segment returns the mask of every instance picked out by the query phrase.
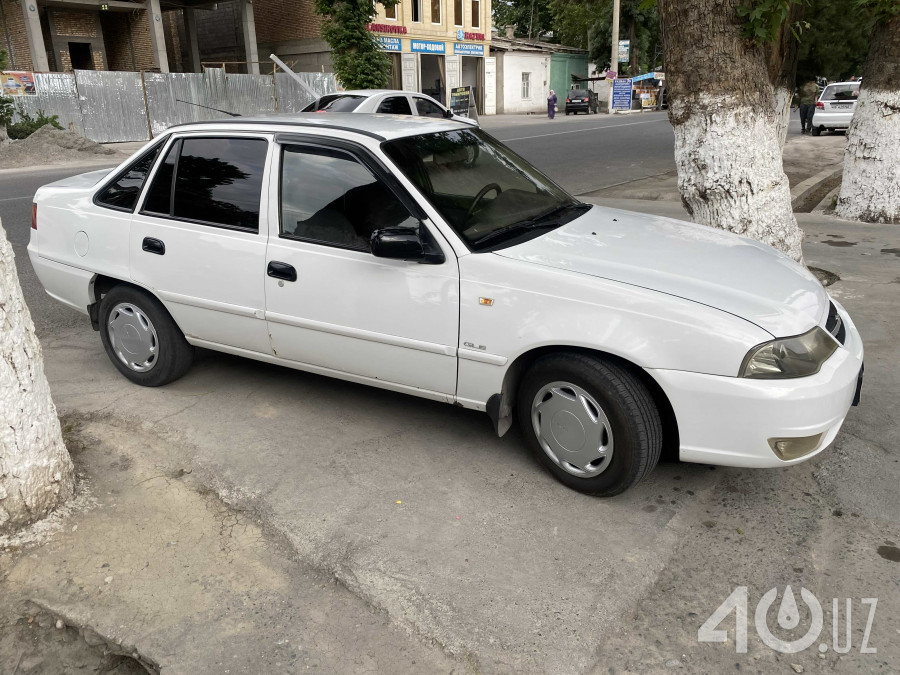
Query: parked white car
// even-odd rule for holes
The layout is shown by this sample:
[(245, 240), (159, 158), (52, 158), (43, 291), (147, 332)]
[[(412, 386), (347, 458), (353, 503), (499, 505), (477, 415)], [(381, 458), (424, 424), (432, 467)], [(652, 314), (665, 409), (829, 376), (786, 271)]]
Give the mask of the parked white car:
[(317, 112), (321, 113), (342, 112), (392, 114), (421, 116), (437, 119), (451, 119), (474, 126), (479, 126), (478, 120), (461, 115), (457, 115), (430, 96), (416, 92), (392, 90), (350, 90), (324, 95), (304, 108), (301, 112)]
[(860, 82), (844, 82), (828, 84), (819, 96), (813, 116), (811, 134), (818, 137), (825, 130), (832, 131), (849, 128), (850, 123), (856, 108), (859, 92)]
[(528, 445), (559, 480), (577, 490), (606, 497), (623, 491), (651, 472), (664, 446), (677, 450), (684, 461), (747, 467), (777, 467), (801, 462), (831, 444), (860, 391), (864, 346), (850, 317), (805, 268), (761, 243), (707, 227), (581, 203), (484, 131), (454, 121), (384, 115), (308, 114), (285, 118), (241, 118), (173, 127), (114, 171), (88, 173), (44, 186), (36, 192), (29, 256), (49, 295), (88, 315), (116, 369), (133, 382), (150, 387), (169, 383), (187, 372), (197, 346), (486, 411), (501, 436), (516, 415)]

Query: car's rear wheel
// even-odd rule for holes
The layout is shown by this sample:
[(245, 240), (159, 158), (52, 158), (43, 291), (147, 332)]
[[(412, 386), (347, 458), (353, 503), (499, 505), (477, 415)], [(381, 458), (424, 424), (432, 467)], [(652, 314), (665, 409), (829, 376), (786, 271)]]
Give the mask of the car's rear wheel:
[(657, 465), (662, 445), (662, 428), (659, 413), (646, 386), (627, 369), (609, 360), (576, 353), (561, 353), (539, 358), (528, 371), (519, 386), (517, 409), (521, 429), (532, 451), (559, 481), (580, 492), (605, 497), (616, 495), (641, 481)]
[(822, 131), (822, 127), (820, 126), (815, 126), (811, 128), (811, 135), (816, 136), (820, 136)]
[(99, 315), (101, 340), (109, 357), (118, 370), (131, 381), (142, 386), (161, 386), (181, 377), (189, 368), (193, 360), (194, 350), (160, 302), (146, 291), (131, 286), (121, 285), (113, 288), (101, 300)]

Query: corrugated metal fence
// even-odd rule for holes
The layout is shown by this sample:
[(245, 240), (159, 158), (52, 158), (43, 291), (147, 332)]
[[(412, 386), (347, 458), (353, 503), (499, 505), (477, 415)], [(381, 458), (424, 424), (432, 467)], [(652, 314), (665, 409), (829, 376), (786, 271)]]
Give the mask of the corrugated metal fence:
[(212, 108), (247, 115), (274, 112), (298, 112), (315, 98), (336, 89), (334, 74), (328, 73), (298, 73), (305, 86), (302, 86), (286, 73), (270, 75), (227, 74), (220, 68), (211, 68), (202, 73), (146, 73), (111, 71), (77, 71), (73, 73), (35, 73), (36, 96), (15, 97), (17, 108), (34, 116), (41, 110), (47, 115), (57, 115), (63, 128), (70, 128), (97, 142), (118, 142), (147, 140), (172, 125), (228, 117)]

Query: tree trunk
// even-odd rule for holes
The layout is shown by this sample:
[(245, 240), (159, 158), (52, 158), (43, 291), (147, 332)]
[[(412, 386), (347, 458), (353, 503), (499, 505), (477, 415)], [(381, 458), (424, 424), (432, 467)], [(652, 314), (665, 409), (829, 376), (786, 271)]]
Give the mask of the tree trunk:
[(796, 83), (796, 73), (799, 54), (799, 42), (791, 29), (802, 19), (805, 5), (803, 2), (793, 2), (787, 21), (780, 29), (777, 36), (770, 46), (768, 57), (768, 69), (770, 81), (774, 90), (774, 108), (776, 116), (776, 130), (780, 145), (783, 149), (790, 120), (790, 108)]
[(889, 20), (882, 20), (876, 25), (865, 64), (856, 110), (849, 129), (845, 155), (841, 190), (835, 213), (843, 218), (880, 223), (900, 223), (900, 83), (900, 13)]
[(74, 469), (61, 435), (60, 426), (44, 372), (41, 348), (18, 281), (12, 248), (0, 223), (0, 534), (11, 532), (45, 516), (57, 506), (73, 495)]
[(776, 131), (773, 90), (768, 75), (765, 51), (741, 38), (741, 20), (736, 11), (742, 0), (659, 0), (660, 23), (665, 55), (670, 120), (675, 130), (675, 158), (683, 204), (695, 222), (753, 237), (790, 255), (794, 260), (801, 261), (802, 234), (793, 215), (788, 181), (782, 166), (781, 148)]

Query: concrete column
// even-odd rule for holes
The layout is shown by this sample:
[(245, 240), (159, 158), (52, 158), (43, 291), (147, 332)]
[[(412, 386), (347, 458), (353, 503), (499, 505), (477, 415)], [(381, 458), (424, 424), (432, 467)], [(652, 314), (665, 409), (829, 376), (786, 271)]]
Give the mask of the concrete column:
[(168, 73), (169, 69), (166, 47), (163, 20), (159, 0), (147, 0), (146, 5), (146, 11), (149, 24), (154, 62), (161, 72)]
[(198, 36), (195, 10), (191, 8), (184, 8), (184, 14), (186, 38), (188, 44), (189, 56), (189, 67), (191, 72), (202, 72), (200, 56)]
[(247, 62), (247, 72), (253, 74), (259, 74), (258, 54), (256, 34), (252, 0), (242, 0), (241, 7), (241, 19), (245, 51), (245, 59)]
[(46, 72), (49, 71), (49, 66), (41, 27), (40, 18), (37, 5), (37, 0), (22, 0), (21, 3), (23, 11), (28, 43), (33, 66), (33, 70)]

